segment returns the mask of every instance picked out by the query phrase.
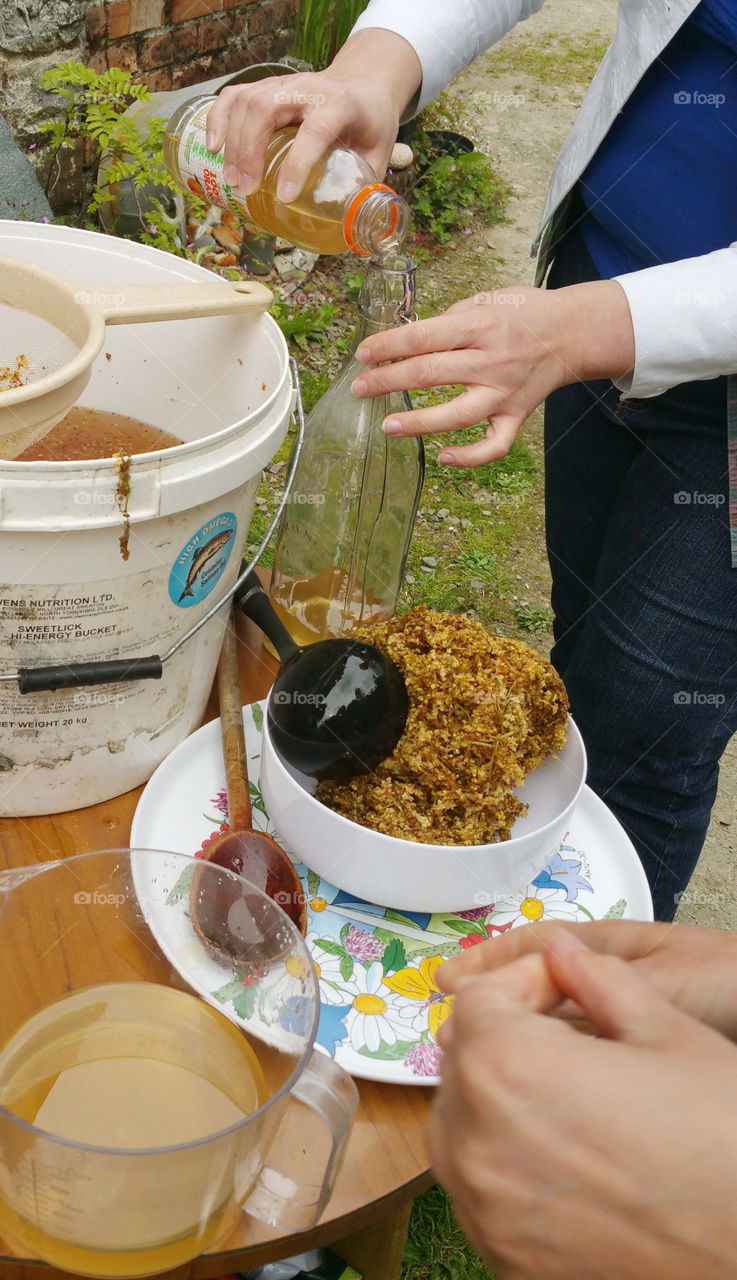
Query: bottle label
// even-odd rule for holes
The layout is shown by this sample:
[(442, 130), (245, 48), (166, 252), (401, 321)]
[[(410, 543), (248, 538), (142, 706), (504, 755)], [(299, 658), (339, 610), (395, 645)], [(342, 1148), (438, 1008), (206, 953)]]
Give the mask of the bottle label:
[(182, 181), (192, 193), (208, 203), (226, 209), (231, 209), (239, 219), (251, 219), (246, 200), (242, 193), (235, 191), (224, 179), (224, 152), (215, 153), (208, 150), (206, 143), (206, 122), (211, 103), (207, 102), (197, 107), (182, 130), (178, 151), (178, 163)]

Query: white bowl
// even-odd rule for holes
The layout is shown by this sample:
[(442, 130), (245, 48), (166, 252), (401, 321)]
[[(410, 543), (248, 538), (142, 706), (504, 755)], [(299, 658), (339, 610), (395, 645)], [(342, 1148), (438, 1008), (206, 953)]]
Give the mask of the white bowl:
[(386, 907), (415, 912), (452, 912), (490, 903), (530, 882), (558, 849), (585, 781), (586, 759), (583, 742), (575, 724), (569, 717), (567, 741), (557, 759), (548, 759), (528, 776), (516, 793), (530, 809), (514, 823), (510, 840), (485, 845), (453, 846), (406, 841), (370, 830), (330, 810), (311, 795), (315, 781), (289, 768), (278, 755), (271, 741), (265, 716), (260, 772), (263, 796), (272, 821), (291, 853), (324, 879), (351, 894)]

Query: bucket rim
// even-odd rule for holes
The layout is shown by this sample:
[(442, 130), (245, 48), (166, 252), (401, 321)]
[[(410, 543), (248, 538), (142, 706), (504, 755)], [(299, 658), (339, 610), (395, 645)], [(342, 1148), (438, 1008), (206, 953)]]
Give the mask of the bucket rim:
[[(244, 429), (254, 429), (260, 424), (262, 417), (271, 411), (282, 394), (285, 383), (292, 380), (287, 357), (273, 389), (257, 407), (244, 417), (217, 431), (190, 441), (156, 450), (128, 455), (132, 466), (145, 465), (166, 457), (178, 462), (202, 447), (222, 444), (230, 434), (236, 434)], [(104, 456), (97, 458), (54, 460), (44, 459), (34, 460), (0, 459), (0, 473), (6, 472), (17, 477), (26, 470), (34, 475), (49, 473), (73, 475), (75, 471), (86, 471), (92, 468), (97, 472), (117, 469), (116, 457)], [(273, 316), (266, 312), (259, 319), (259, 324), (266, 322), (286, 345), (282, 332)], [(93, 408), (76, 402), (70, 407), (69, 412), (76, 408)]]

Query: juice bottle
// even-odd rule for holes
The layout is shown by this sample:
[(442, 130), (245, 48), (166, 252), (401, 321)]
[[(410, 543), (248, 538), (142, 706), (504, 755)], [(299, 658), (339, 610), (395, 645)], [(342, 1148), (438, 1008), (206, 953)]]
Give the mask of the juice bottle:
[(206, 121), (214, 96), (199, 96), (181, 105), (168, 121), (164, 142), (165, 163), (176, 182), (208, 202), (234, 211), (237, 216), (302, 248), (324, 254), (339, 254), (350, 250), (368, 257), (398, 248), (406, 239), (409, 223), (408, 204), (388, 186), (380, 182), (370, 166), (357, 152), (339, 142), (332, 146), (311, 171), (299, 196), (289, 205), (280, 202), (275, 193), (280, 169), (297, 131), (295, 127), (282, 128), (275, 133), (268, 144), (264, 175), (260, 187), (248, 197), (225, 181), (223, 153), (211, 153), (206, 146)]

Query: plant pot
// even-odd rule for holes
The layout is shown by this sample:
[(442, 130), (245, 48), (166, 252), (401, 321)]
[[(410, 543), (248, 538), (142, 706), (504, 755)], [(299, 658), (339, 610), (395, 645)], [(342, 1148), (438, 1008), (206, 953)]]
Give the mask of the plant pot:
[(468, 138), (456, 132), (448, 130), (436, 130), (432, 129), (424, 131), (429, 143), (428, 150), (434, 159), (442, 155), (459, 155), (472, 153), (475, 149), (474, 143)]

